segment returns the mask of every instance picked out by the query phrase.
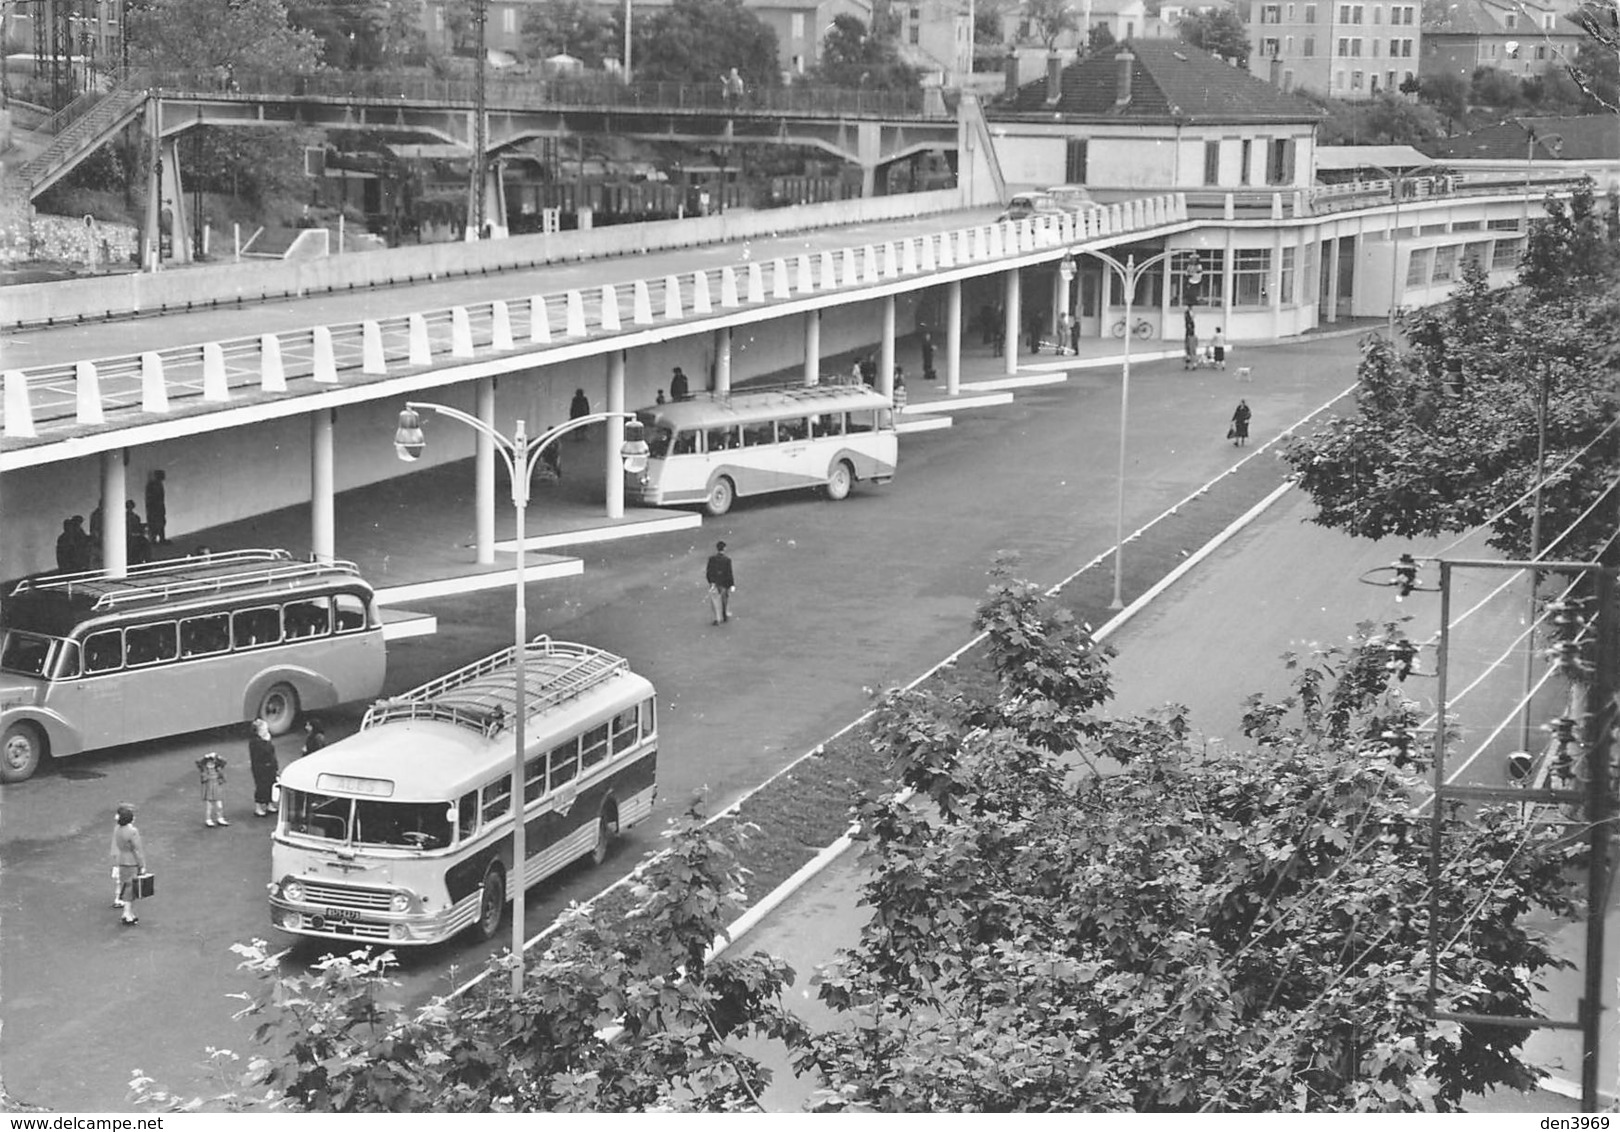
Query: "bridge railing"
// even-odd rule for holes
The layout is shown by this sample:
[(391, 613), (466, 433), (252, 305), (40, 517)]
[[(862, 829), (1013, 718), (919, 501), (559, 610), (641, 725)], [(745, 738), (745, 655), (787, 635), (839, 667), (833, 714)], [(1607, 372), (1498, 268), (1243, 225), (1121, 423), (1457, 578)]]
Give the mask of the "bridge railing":
[[(538, 79), (523, 77), (490, 77), (486, 84), (486, 104), (492, 108), (537, 108), (549, 106), (668, 110), (677, 112), (758, 115), (917, 117), (926, 113), (921, 90), (890, 91), (799, 85), (751, 90), (738, 99), (729, 99), (721, 83), (636, 82), (627, 84), (608, 78)], [(130, 78), (164, 94), (250, 99), (259, 98), (288, 99), (313, 98), (472, 106), (476, 100), (476, 85), (472, 79), (449, 79), (409, 72), (346, 72), (333, 70), (302, 73), (178, 71), (149, 72)]]

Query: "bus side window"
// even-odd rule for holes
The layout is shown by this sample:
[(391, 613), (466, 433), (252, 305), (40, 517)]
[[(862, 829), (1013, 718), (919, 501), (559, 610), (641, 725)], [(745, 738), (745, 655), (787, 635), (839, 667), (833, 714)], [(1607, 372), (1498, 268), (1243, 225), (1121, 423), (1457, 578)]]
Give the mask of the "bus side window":
[(77, 642), (70, 640), (65, 640), (62, 644), (57, 665), (56, 679), (63, 680), (76, 678), (80, 673), (80, 650)]
[(86, 639), (84, 654), (84, 669), (87, 674), (99, 673), (116, 670), (123, 666), (123, 643), (121, 630), (110, 630), (94, 634)]
[(848, 425), (847, 430), (850, 434), (875, 431), (876, 423), (876, 412), (872, 410), (861, 410), (848, 413)]
[(730, 426), (707, 430), (707, 451), (711, 453), (733, 449), (739, 447), (737, 426)]
[(230, 647), (230, 629), (229, 616), (224, 613), (184, 619), (179, 624), (180, 656), (187, 657), (210, 655), (228, 651)]
[(696, 454), (698, 433), (692, 430), (687, 430), (676, 434), (672, 450), (673, 455), (689, 455)]
[(525, 764), (525, 805), (533, 802), (546, 792), (546, 759), (544, 755), (537, 755), (528, 759)]
[(838, 436), (843, 434), (844, 417), (842, 413), (825, 413), (815, 419), (815, 435), (820, 436)]
[(464, 842), (470, 839), (477, 831), (479, 811), (479, 792), (475, 790), (462, 795), (458, 803), (458, 822), (460, 839)]
[(329, 635), (331, 631), (331, 611), (328, 599), (321, 598), (288, 602), (282, 610), (284, 637), (289, 640)]
[(774, 421), (744, 426), (742, 432), (744, 447), (752, 447), (768, 445), (774, 443)]
[(654, 698), (649, 698), (643, 703), (640, 715), (641, 727), (641, 734), (643, 738), (649, 737), (654, 733), (656, 725), (656, 713), (655, 702)]
[(563, 784), (574, 778), (579, 773), (579, 746), (577, 742), (571, 741), (554, 749), (550, 755), (550, 785), (552, 790), (556, 790)]
[(588, 768), (600, 762), (608, 755), (608, 725), (604, 723), (586, 733), (582, 740), (582, 764)]
[(281, 634), (280, 609), (272, 606), (241, 610), (233, 615), (233, 638), (236, 649), (261, 647), (279, 642)]
[(802, 441), (808, 439), (809, 433), (807, 419), (800, 417), (777, 422), (778, 438), (782, 442)]
[(336, 632), (343, 633), (364, 629), (367, 625), (366, 604), (358, 595), (347, 593), (340, 593), (333, 598), (336, 609)]
[(638, 738), (638, 712), (636, 707), (631, 707), (615, 716), (612, 722), (612, 752), (618, 754), (634, 746)]
[(509, 812), (511, 804), (510, 777), (504, 773), (500, 778), (483, 787), (483, 796), (482, 819), (486, 824)]
[(171, 621), (155, 624), (130, 627), (125, 634), (126, 662), (130, 667), (143, 666), (173, 660), (177, 654), (177, 624)]

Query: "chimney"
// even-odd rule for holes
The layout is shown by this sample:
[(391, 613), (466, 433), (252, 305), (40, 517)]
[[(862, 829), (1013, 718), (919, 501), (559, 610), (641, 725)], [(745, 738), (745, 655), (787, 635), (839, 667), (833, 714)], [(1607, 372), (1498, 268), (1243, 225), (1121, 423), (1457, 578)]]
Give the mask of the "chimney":
[(1061, 99), (1062, 67), (1061, 57), (1054, 51), (1048, 55), (1046, 62), (1046, 101), (1049, 106), (1056, 106)]
[(1008, 52), (1004, 59), (1003, 67), (1005, 82), (1005, 90), (1010, 95), (1016, 94), (1019, 88), (1019, 63), (1016, 50), (1009, 48)]
[(1269, 79), (1272, 85), (1276, 87), (1281, 87), (1282, 65), (1282, 61), (1279, 56), (1273, 55), (1270, 60), (1269, 67)]
[(1130, 103), (1132, 95), (1132, 70), (1136, 57), (1127, 49), (1120, 52), (1116, 57), (1117, 75), (1115, 108), (1123, 108)]

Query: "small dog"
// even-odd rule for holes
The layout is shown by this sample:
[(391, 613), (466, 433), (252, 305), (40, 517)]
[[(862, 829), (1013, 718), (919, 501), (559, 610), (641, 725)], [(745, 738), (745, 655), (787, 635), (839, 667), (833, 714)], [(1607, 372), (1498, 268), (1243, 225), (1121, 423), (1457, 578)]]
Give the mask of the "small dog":
[(1245, 366), (1243, 367), (1238, 367), (1235, 372), (1237, 382), (1252, 382), (1252, 371), (1251, 367)]

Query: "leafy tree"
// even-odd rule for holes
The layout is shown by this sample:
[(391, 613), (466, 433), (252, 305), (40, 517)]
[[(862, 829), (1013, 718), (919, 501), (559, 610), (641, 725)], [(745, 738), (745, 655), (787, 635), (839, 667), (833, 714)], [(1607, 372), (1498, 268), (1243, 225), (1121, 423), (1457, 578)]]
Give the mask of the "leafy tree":
[(1521, 105), (1521, 86), (1517, 78), (1495, 67), (1479, 67), (1473, 72), (1471, 84), (1470, 99), (1472, 103), (1503, 109), (1512, 109)]
[(500, 970), (458, 1001), (438, 1000), (414, 1012), (392, 1004), (391, 953), (325, 957), (306, 974), (287, 974), (261, 941), (234, 948), (265, 985), (246, 1012), (263, 1020), (255, 1036), (268, 1050), (251, 1061), (239, 1087), (207, 1100), (181, 1100), (136, 1070), (131, 1091), (150, 1108), (269, 1107), (311, 1112), (724, 1111), (754, 1108), (770, 1072), (732, 1044), (749, 1036), (800, 1042), (801, 1030), (779, 1001), (794, 973), (779, 961), (760, 954), (706, 959), (708, 948), (745, 904), (737, 849), (746, 831), (732, 823), (706, 825), (695, 806), (668, 832), (669, 851), (653, 862), (632, 891), (639, 905), (631, 915), (572, 910), (544, 954), (529, 962), (523, 993), (515, 998)]
[(1605, 0), (1583, 0), (1572, 17), (1582, 28), (1589, 40), (1581, 46), (1574, 63), (1569, 69), (1571, 76), (1591, 98), (1607, 111), (1620, 113), (1620, 9)]
[(1059, 39), (1078, 28), (1080, 15), (1069, 0), (1024, 0), (1025, 18), (1032, 34), (1045, 46), (1048, 52), (1054, 51)]
[(1088, 53), (1094, 53), (1104, 50), (1116, 42), (1115, 37), (1107, 24), (1097, 23), (1088, 31), (1086, 45)]
[[(823, 972), (821, 995), (849, 1024), (811, 1037), (797, 1064), (822, 1075), (821, 1109), (896, 1111), (1411, 1111), (1455, 1108), (1465, 1093), (1500, 1084), (1526, 1089), (1536, 1076), (1520, 1057), (1523, 1031), (1435, 1023), (1428, 1009), (1430, 824), (1412, 820), (1426, 793), (1422, 757), (1410, 736), (1419, 711), (1401, 695), (1386, 663), (1400, 626), (1361, 626), (1354, 646), (1295, 661), (1294, 694), (1274, 703), (1252, 697), (1245, 725), (1253, 747), (1203, 744), (1180, 707), (1118, 722), (1088, 715), (1107, 696), (1105, 649), (1001, 567), (982, 611), (1000, 685), (992, 703), (935, 692), (896, 695), (881, 712), (877, 747), (916, 795), (870, 798), (858, 810), (872, 876), (863, 893), (873, 913), (858, 945)], [(1568, 965), (1528, 923), (1530, 908), (1569, 912), (1574, 890), (1559, 829), (1505, 806), (1444, 829), (1441, 856), (1438, 1005), (1443, 1009), (1508, 1014), (1530, 1011), (1541, 974)], [(1058, 752), (1068, 751), (1092, 772), (1073, 772)]]
[(1582, 558), (1613, 531), (1612, 508), (1591, 513), (1617, 471), (1614, 444), (1599, 441), (1620, 410), (1612, 372), (1620, 354), (1620, 284), (1615, 277), (1616, 245), (1588, 185), (1567, 204), (1551, 200), (1547, 219), (1534, 224), (1520, 272), (1521, 290), (1491, 292), (1480, 269), (1471, 265), (1450, 304), (1405, 316), (1409, 348), (1400, 355), (1381, 337), (1364, 342), (1357, 410), (1291, 442), (1284, 455), (1319, 509), (1312, 521), (1366, 538), (1431, 536), (1490, 523), (1491, 544), (1514, 558), (1530, 554), (1530, 496), (1537, 478), (1537, 419), (1543, 387), (1548, 398), (1542, 551), (1553, 535), (1586, 516), (1580, 527), (1558, 544), (1558, 558)]
[(387, 0), (288, 0), (288, 18), (292, 25), (313, 32), (321, 40), (323, 61), (329, 66), (342, 70), (373, 69), (387, 60), (392, 15)]
[(1431, 105), (1453, 125), (1466, 115), (1470, 88), (1468, 82), (1460, 75), (1447, 71), (1421, 78), (1420, 83), (1419, 97)]
[(206, 72), (229, 66), (236, 72), (294, 72), (315, 70), (321, 59), (321, 42), (313, 32), (292, 26), (283, 0), (241, 0), (223, 7), (215, 0), (152, 0), (130, 12), (131, 63), (135, 66), (163, 70), (188, 70)]
[(633, 48), (636, 78), (643, 80), (715, 84), (735, 66), (750, 89), (780, 85), (781, 78), (777, 58), (778, 43), (775, 31), (742, 5), (741, 0), (675, 0), (670, 7), (659, 9), (633, 23)]
[(1234, 9), (1224, 7), (1205, 12), (1188, 12), (1177, 25), (1180, 38), (1192, 46), (1206, 51), (1224, 60), (1237, 60), (1240, 67), (1248, 68), (1251, 48), (1246, 26)]
[(858, 17), (848, 14), (836, 15), (822, 43), (822, 51), (813, 78), (835, 86), (877, 89), (913, 89), (918, 85), (920, 72), (900, 59), (897, 47), (891, 40), (872, 34)]
[(1318, 130), (1319, 144), (1395, 144), (1416, 146), (1441, 135), (1440, 117), (1433, 108), (1398, 97), (1391, 92), (1382, 92), (1372, 99), (1356, 102), (1306, 95), (1327, 113)]
[(581, 0), (547, 0), (543, 5), (526, 10), (522, 31), (524, 49), (533, 59), (544, 59), (563, 52), (581, 59), (587, 68), (601, 70), (605, 59), (623, 60), (623, 28), (618, 9), (609, 10), (596, 3), (588, 3)]

